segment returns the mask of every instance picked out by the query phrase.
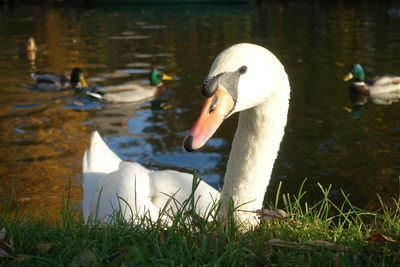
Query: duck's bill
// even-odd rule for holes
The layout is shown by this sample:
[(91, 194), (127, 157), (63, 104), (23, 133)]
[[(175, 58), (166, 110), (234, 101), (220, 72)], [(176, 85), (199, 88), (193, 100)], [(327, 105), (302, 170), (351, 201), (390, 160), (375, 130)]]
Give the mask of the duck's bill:
[(223, 86), (219, 86), (214, 95), (206, 99), (206, 100), (199, 117), (192, 128), (186, 136), (184, 140), (184, 147), (186, 151), (190, 152), (200, 148), (210, 139), (215, 132), (232, 110), (234, 106), (234, 100), (230, 94)]
[(88, 85), (83, 75), (80, 75), (79, 78), (80, 84), (81, 82), (82, 87), (88, 87)]
[(352, 73), (348, 73), (343, 79), (345, 81), (347, 81), (353, 78), (353, 77)]
[(162, 79), (163, 80), (174, 80), (174, 78), (173, 77), (166, 74), (163, 74)]

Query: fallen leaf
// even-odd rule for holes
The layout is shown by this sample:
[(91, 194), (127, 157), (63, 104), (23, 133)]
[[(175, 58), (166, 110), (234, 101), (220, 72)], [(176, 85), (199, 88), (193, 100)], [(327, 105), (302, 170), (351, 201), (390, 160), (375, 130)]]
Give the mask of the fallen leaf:
[(393, 239), (382, 234), (376, 234), (371, 236), (365, 239), (368, 241), (377, 243), (388, 242), (397, 242), (397, 241)]
[(74, 257), (70, 263), (67, 265), (71, 267), (77, 266), (75, 267), (86, 266), (97, 266), (99, 265), (98, 260), (96, 254), (92, 250), (86, 249)]
[(10, 257), (10, 256), (4, 249), (0, 248), (0, 258), (3, 257)]
[(335, 254), (333, 258), (334, 258), (335, 267), (340, 267), (341, 266), (340, 262), (340, 258), (339, 254)]
[(296, 242), (282, 240), (280, 239), (271, 239), (267, 241), (267, 243), (273, 246), (285, 247), (290, 248), (299, 247), (300, 244)]
[(6, 233), (6, 229), (4, 226), (0, 231), (0, 257), (14, 257), (10, 255), (10, 253), (12, 254), (14, 250), (12, 246), (4, 240)]
[(0, 239), (4, 239), (6, 234), (6, 229), (4, 226), (0, 231)]
[(9, 250), (11, 253), (13, 250), (12, 246), (5, 241), (6, 240), (0, 239), (0, 248), (2, 249)]
[(287, 216), (287, 213), (284, 211), (280, 209), (263, 209), (261, 210), (257, 210), (256, 212), (259, 217), (260, 220), (265, 220), (278, 219), (283, 218)]
[(297, 248), (301, 249), (310, 250), (312, 249), (311, 246), (329, 248), (341, 251), (346, 251), (350, 250), (350, 248), (342, 245), (340, 245), (326, 241), (320, 240), (316, 240), (303, 242), (299, 242), (287, 241), (279, 239), (272, 239), (267, 241), (267, 243), (273, 246), (276, 246), (290, 248)]
[(44, 252), (46, 252), (50, 250), (54, 245), (53, 243), (41, 243), (35, 246), (37, 247), (34, 247), (38, 250), (43, 253)]
[(165, 233), (164, 232), (160, 232), (158, 238), (158, 239), (162, 244), (165, 240)]
[(326, 241), (320, 240), (310, 240), (312, 241), (307, 241), (302, 244), (315, 246), (322, 247), (331, 248), (337, 250), (346, 251), (350, 250), (350, 248), (346, 246), (341, 245)]

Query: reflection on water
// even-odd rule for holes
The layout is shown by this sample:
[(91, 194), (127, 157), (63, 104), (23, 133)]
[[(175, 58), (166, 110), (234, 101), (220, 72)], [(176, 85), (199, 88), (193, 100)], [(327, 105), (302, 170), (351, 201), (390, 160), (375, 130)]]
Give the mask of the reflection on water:
[(370, 102), (377, 105), (390, 105), (392, 104), (400, 101), (400, 90), (396, 91), (384, 93), (377, 95), (372, 96), (368, 96), (361, 94), (349, 92), (350, 100), (350, 101), (352, 105), (352, 108), (345, 108), (347, 107), (343, 108), (350, 113), (349, 114), (350, 118), (355, 119), (359, 119), (362, 115), (363, 112), (366, 107), (366, 105)]
[[(266, 199), (274, 199), (279, 181), (283, 181), (283, 192), (297, 192), (300, 184), (307, 177), (308, 202), (322, 197), (316, 184), (333, 185), (332, 197), (340, 202), (340, 190), (350, 194), (350, 199), (359, 206), (373, 208), (377, 206), (376, 192), (386, 199), (398, 195), (398, 178), (400, 170), (399, 105), (383, 106), (369, 105), (358, 120), (349, 120), (341, 108), (348, 103), (348, 97), (343, 89), (343, 69), (353, 62), (362, 62), (369, 66), (368, 73), (400, 73), (399, 61), (400, 37), (398, 33), (399, 18), (386, 12), (392, 7), (369, 1), (344, 6), (341, 2), (266, 2), (260, 4), (230, 5), (169, 5), (153, 6), (149, 5), (65, 7), (24, 5), (0, 10), (0, 116), (1, 120), (0, 147), (1, 164), (0, 169), (2, 199), (7, 197), (14, 183), (15, 197), (21, 208), (37, 212), (58, 211), (62, 197), (66, 195), (68, 180), (72, 181), (72, 200), (79, 203), (81, 196), (81, 159), (93, 129), (99, 130), (113, 150), (124, 159), (136, 160), (153, 169), (172, 168), (188, 172), (197, 167), (202, 177), (217, 187), (224, 173), (232, 138), (235, 131), (237, 115), (227, 120), (207, 146), (199, 152), (187, 154), (182, 149), (182, 139), (199, 113), (203, 100), (199, 92), (200, 86), (215, 56), (226, 46), (239, 42), (253, 42), (267, 47), (281, 59), (290, 77), (292, 91), (288, 125)], [(146, 80), (149, 71), (154, 67), (159, 67), (180, 79), (168, 83), (169, 94), (159, 102), (146, 102), (135, 105), (103, 105), (72, 91), (58, 92), (36, 92), (27, 90), (33, 83), (29, 75), (32, 71), (63, 73), (79, 66), (92, 86), (106, 86), (136, 80)], [(19, 56), (18, 43), (28, 40), (32, 35), (39, 49), (33, 61)]]

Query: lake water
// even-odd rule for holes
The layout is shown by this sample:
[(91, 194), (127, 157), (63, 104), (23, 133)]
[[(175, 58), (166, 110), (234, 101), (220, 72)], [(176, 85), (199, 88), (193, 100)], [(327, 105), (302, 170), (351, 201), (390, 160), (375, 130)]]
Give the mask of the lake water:
[[(56, 212), (61, 208), (62, 199), (67, 197), (71, 180), (70, 198), (77, 204), (81, 198), (81, 160), (92, 130), (98, 130), (113, 150), (124, 159), (137, 161), (152, 169), (175, 169), (190, 172), (196, 167), (205, 180), (217, 187), (224, 173), (237, 116), (228, 119), (204, 148), (194, 153), (184, 153), (182, 146), (183, 137), (195, 121), (203, 102), (199, 89), (215, 56), (229, 45), (240, 42), (251, 42), (267, 47), (282, 61), (290, 78), (292, 90), (288, 124), (268, 190), (266, 200), (274, 200), (278, 184), (282, 182), (282, 192), (297, 193), (302, 182), (306, 178), (307, 201), (315, 201), (321, 198), (318, 182), (325, 187), (332, 185), (330, 197), (339, 204), (342, 200), (341, 191), (350, 195), (350, 200), (359, 207), (373, 209), (379, 206), (377, 194), (387, 201), (399, 195), (400, 155), (400, 104), (381, 106), (368, 103), (358, 119), (351, 119), (345, 107), (351, 107), (346, 84), (342, 79), (351, 63), (359, 62), (364, 65), (367, 77), (389, 73), (400, 75), (400, 20), (398, 7), (371, 1), (364, 1), (345, 5), (343, 1), (324, 3), (320, 1), (267, 1), (262, 3), (226, 5), (97, 5), (79, 6), (19, 5), (13, 6), (0, 5), (0, 161), (0, 185), (2, 202), (13, 196), (20, 209), (36, 213)], [(157, 102), (149, 101), (132, 105), (84, 106), (76, 110), (76, 95), (70, 91), (45, 93), (31, 90), (33, 84), (30, 75), (32, 71), (61, 73), (68, 72), (75, 67), (80, 67), (91, 84), (104, 85), (117, 84), (132, 80), (146, 80), (151, 67), (157, 67), (176, 78), (165, 83), (169, 91)], [(33, 35), (40, 49), (33, 62), (19, 55), (17, 44)]]

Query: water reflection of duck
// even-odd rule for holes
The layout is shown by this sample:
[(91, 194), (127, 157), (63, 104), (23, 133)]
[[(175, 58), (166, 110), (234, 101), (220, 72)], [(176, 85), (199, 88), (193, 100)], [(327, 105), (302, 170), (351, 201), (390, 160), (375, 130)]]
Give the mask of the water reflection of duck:
[(80, 87), (88, 87), (84, 77), (82, 70), (78, 68), (74, 68), (71, 72), (70, 76), (64, 75), (60, 75), (49, 73), (32, 73), (31, 76), (32, 78), (37, 84), (38, 89), (42, 91), (57, 91)]
[[(222, 206), (220, 210), (224, 218), (232, 199), (234, 207), (240, 206), (242, 211), (235, 211), (234, 218), (248, 226), (258, 224), (255, 211), (262, 207), (264, 196), (284, 132), (288, 112), (290, 89), (287, 75), (282, 65), (276, 57), (263, 47), (250, 44), (238, 44), (230, 47), (221, 52), (214, 61), (202, 89), (202, 94), (207, 98), (200, 115), (193, 127), (185, 138), (184, 146), (187, 151), (197, 150), (207, 142), (225, 119), (234, 113), (240, 112), (238, 125), (228, 163), (221, 195), (205, 182), (201, 180), (193, 196), (196, 206), (196, 210), (201, 216), (221, 197)], [(135, 222), (146, 214), (153, 220), (168, 219), (159, 214), (161, 209), (174, 212), (180, 204), (184, 203), (192, 193), (193, 177), (189, 174), (170, 170), (160, 171), (151, 171), (134, 162), (123, 161), (109, 149), (97, 132), (92, 135), (90, 147), (85, 153), (83, 161), (83, 178), (84, 196), (82, 205), (85, 221), (91, 220), (111, 221), (110, 216), (118, 207), (126, 220)]]
[(377, 77), (371, 80), (365, 82), (365, 76), (363, 68), (360, 64), (355, 64), (351, 66), (350, 72), (344, 77), (344, 81), (353, 80), (349, 87), (350, 93), (354, 94), (354, 95), (370, 97), (373, 102), (377, 104), (387, 105), (398, 101), (400, 96), (400, 77), (398, 76), (384, 75), (386, 76)]
[(100, 87), (95, 88), (87, 92), (87, 94), (98, 99), (101, 99), (111, 103), (126, 103), (137, 102), (150, 99), (163, 93), (166, 89), (163, 83), (163, 80), (173, 80), (173, 77), (166, 74), (156, 69), (155, 69), (150, 73), (149, 78), (150, 84), (146, 85), (136, 81), (134, 82), (130, 82), (119, 85)]

